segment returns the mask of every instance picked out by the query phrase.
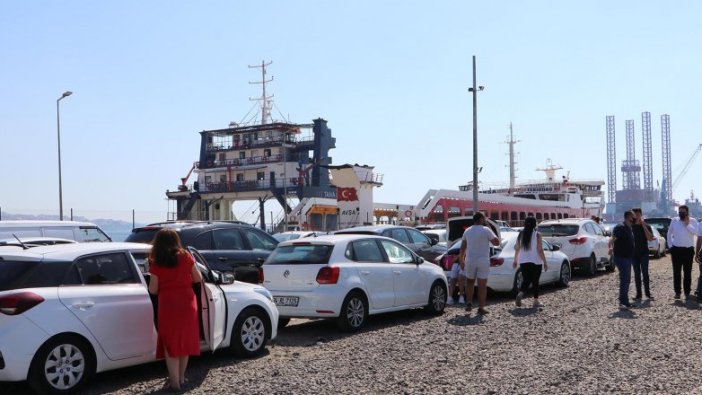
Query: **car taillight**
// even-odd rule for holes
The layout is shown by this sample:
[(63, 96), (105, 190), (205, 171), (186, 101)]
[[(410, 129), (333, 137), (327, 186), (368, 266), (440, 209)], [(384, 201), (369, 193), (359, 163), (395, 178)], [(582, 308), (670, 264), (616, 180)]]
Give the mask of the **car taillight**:
[(319, 284), (336, 284), (338, 280), (340, 272), (340, 267), (333, 267), (325, 266), (320, 269), (317, 275), (316, 280)]
[(264, 272), (262, 267), (259, 267), (258, 272), (258, 282), (259, 284), (263, 284), (264, 282)]
[(490, 258), (490, 266), (493, 267), (501, 266), (504, 262), (504, 258), (497, 257), (494, 257)]
[(8, 315), (18, 315), (30, 309), (44, 301), (45, 299), (39, 295), (31, 292), (21, 292), (19, 293), (11, 294), (0, 297), (0, 313)]
[(585, 237), (575, 237), (577, 238), (570, 239), (569, 242), (570, 244), (579, 245), (585, 244), (587, 242), (587, 238)]

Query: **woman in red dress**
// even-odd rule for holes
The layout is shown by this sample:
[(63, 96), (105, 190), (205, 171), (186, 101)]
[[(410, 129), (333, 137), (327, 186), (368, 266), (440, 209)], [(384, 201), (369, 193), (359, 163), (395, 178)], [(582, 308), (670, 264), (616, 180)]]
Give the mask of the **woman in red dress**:
[(149, 259), (151, 279), (149, 285), (149, 292), (158, 295), (158, 315), (157, 326), (158, 336), (156, 358), (165, 358), (169, 376), (169, 389), (179, 391), (185, 380), (184, 375), (190, 355), (200, 355), (198, 308), (195, 295), (193, 291), (193, 283), (202, 282), (202, 277), (191, 254), (182, 247), (178, 233), (171, 229), (162, 229), (156, 234)]

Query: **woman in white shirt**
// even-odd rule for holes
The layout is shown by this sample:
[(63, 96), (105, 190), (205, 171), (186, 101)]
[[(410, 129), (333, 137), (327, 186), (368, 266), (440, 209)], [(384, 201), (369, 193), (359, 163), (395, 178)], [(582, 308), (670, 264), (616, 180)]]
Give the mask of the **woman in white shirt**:
[(530, 285), (533, 287), (534, 307), (539, 307), (539, 281), (542, 270), (547, 272), (548, 266), (542, 246), (542, 237), (536, 230), (536, 219), (532, 216), (525, 218), (524, 228), (519, 234), (515, 246), (515, 253), (513, 267), (516, 268), (518, 264), (522, 273), (522, 284), (515, 301), (517, 306), (521, 308), (521, 302)]

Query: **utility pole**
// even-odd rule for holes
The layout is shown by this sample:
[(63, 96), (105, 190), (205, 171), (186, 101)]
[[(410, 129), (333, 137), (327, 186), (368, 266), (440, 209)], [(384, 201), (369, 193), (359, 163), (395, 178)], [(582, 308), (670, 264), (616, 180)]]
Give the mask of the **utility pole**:
[(477, 86), (476, 67), (476, 56), (472, 55), (472, 69), (473, 85), (469, 90), (473, 95), (473, 198), (472, 207), (474, 215), (479, 211), (478, 194), (478, 151), (477, 122), (477, 92), (484, 90), (484, 86)]
[(270, 102), (275, 95), (267, 96), (266, 91), (266, 83), (273, 81), (274, 77), (272, 76), (270, 80), (266, 80), (266, 67), (272, 64), (272, 61), (268, 62), (262, 61), (260, 65), (249, 65), (248, 68), (261, 68), (261, 81), (250, 81), (249, 84), (258, 84), (262, 85), (262, 96), (258, 98), (249, 98), (250, 101), (261, 101), (261, 125), (266, 124), (270, 121), (271, 115), (270, 116), (271, 111)]

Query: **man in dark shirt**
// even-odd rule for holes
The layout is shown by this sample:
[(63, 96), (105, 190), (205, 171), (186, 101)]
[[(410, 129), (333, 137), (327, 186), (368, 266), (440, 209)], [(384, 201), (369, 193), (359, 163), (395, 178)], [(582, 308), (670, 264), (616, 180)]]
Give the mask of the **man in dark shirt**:
[(618, 269), (620, 281), (619, 292), (619, 299), (620, 309), (628, 309), (633, 306), (629, 301), (628, 295), (631, 277), (631, 268), (634, 254), (635, 244), (632, 228), (634, 220), (634, 214), (631, 210), (624, 213), (624, 222), (614, 227), (610, 241), (610, 256), (612, 254)]
[(635, 302), (642, 300), (642, 276), (643, 278), (643, 286), (646, 296), (650, 301), (654, 300), (650, 292), (649, 269), (649, 257), (648, 242), (654, 239), (651, 227), (644, 221), (641, 208), (634, 208), (631, 210), (634, 214), (634, 222), (632, 229), (634, 236), (634, 240), (635, 246), (633, 260), (633, 266), (636, 290)]

